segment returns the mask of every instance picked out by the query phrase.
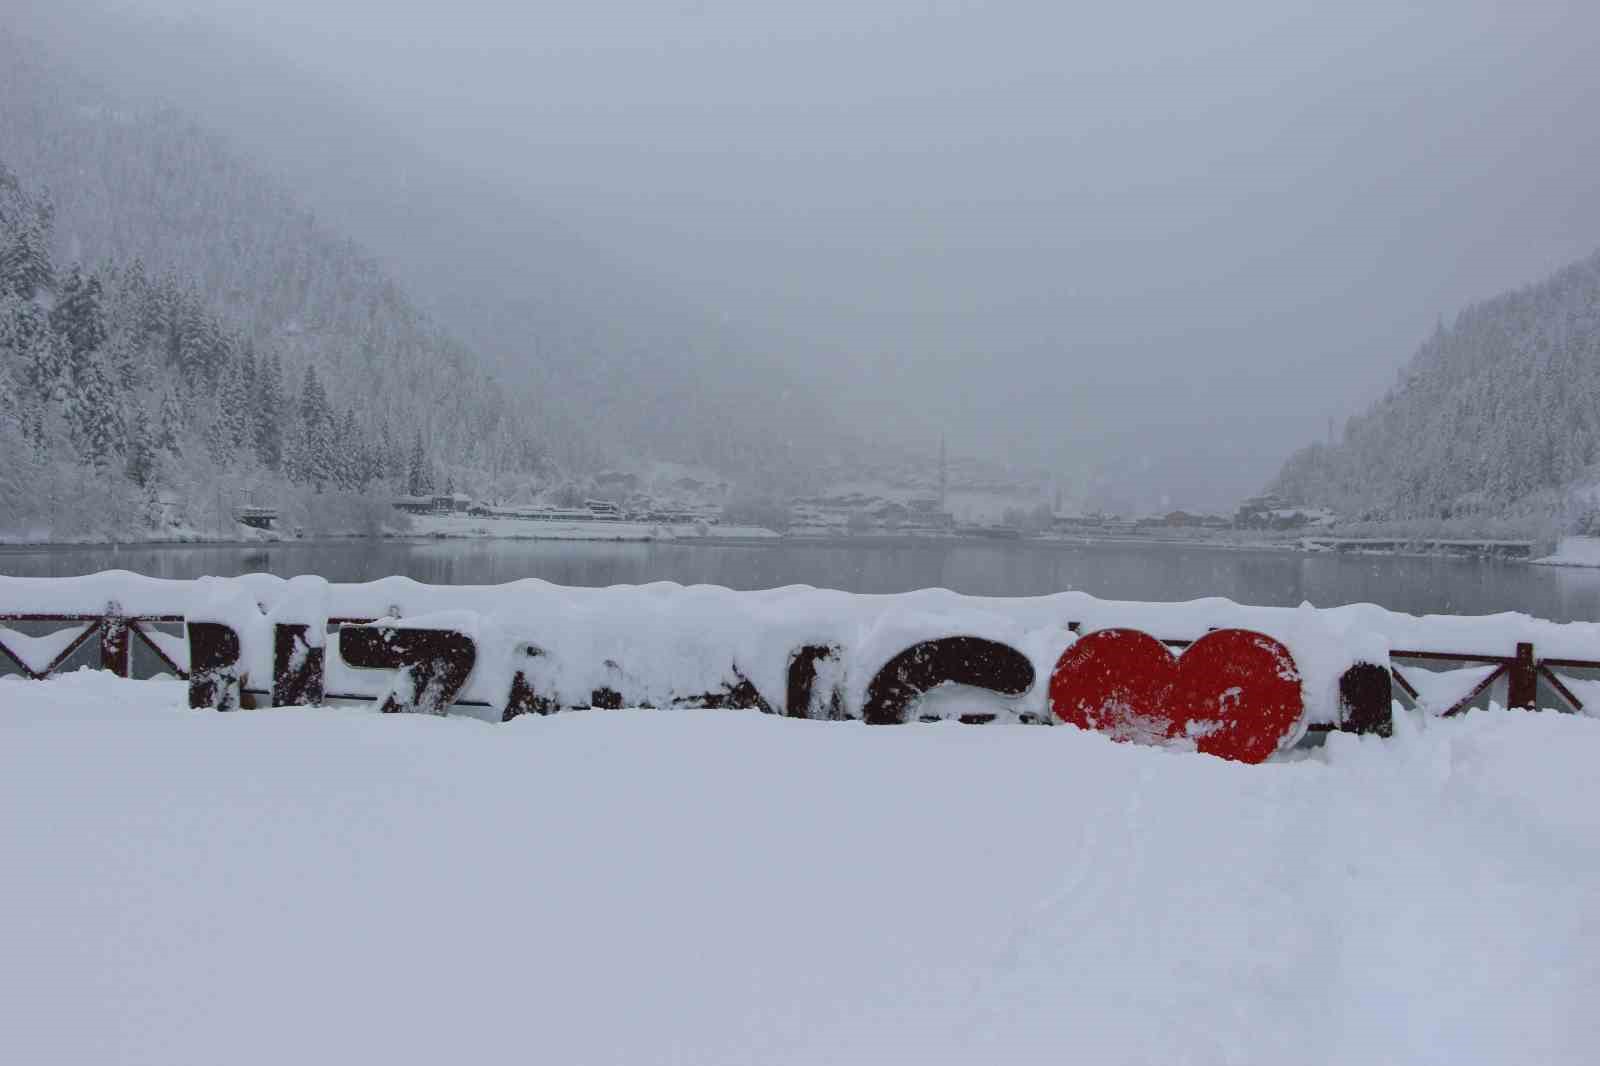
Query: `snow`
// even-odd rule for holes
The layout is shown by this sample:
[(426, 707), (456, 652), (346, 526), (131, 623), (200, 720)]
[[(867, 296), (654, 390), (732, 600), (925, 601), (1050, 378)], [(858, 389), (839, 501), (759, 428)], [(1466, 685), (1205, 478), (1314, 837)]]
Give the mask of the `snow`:
[(1570, 536), (1561, 538), (1556, 550), (1552, 555), (1535, 560), (1538, 564), (1581, 567), (1600, 567), (1600, 537)]
[(1071, 729), (940, 724), (881, 729), (721, 711), (608, 711), (521, 718), (507, 725), (334, 708), (204, 714), (184, 709), (182, 683), (126, 681), (86, 670), (47, 682), (0, 681), (0, 1012), (0, 1057), (12, 1062), (197, 1063), (541, 1061), (559, 1063), (1450, 1063), (1590, 1063), (1600, 1035), (1600, 902), (1600, 721), (1570, 715), (1478, 712), (1446, 721), (1402, 713), (1392, 741), (1345, 735), (1259, 767), (1121, 744)]

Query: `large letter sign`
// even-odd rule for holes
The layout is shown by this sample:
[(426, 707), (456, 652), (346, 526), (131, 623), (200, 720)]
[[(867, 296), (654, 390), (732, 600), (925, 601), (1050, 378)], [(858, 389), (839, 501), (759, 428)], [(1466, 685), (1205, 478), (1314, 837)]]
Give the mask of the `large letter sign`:
[[(1335, 690), (1327, 657), (1319, 658), (1308, 684), (1286, 645), (1265, 633), (1239, 628), (1214, 629), (1193, 642), (1161, 640), (1137, 629), (1109, 628), (1087, 633), (1033, 607), (1028, 627), (1010, 626), (1007, 642), (975, 634), (985, 623), (952, 621), (948, 633), (901, 647), (885, 661), (875, 635), (864, 648), (852, 648), (848, 629), (823, 615), (807, 640), (789, 618), (780, 618), (784, 638), (747, 640), (737, 603), (730, 603), (731, 622), (705, 613), (700, 591), (688, 619), (723, 639), (681, 633), (653, 615), (630, 631), (627, 615), (600, 620), (604, 641), (563, 619), (559, 606), (531, 623), (513, 609), (499, 618), (468, 609), (441, 610), (400, 622), (398, 606), (374, 623), (336, 617), (337, 640), (324, 648), (330, 622), (323, 589), (303, 582), (301, 598), (267, 607), (246, 596), (248, 588), (222, 583), (188, 620), (191, 706), (226, 710), (256, 706), (259, 696), (278, 706), (375, 699), (382, 711), (439, 714), (482, 708), (499, 720), (591, 708), (738, 708), (813, 720), (860, 720), (872, 726), (957, 718), (962, 722), (1065, 723), (1121, 740), (1187, 749), (1244, 762), (1262, 762), (1298, 739), (1308, 720), (1305, 693)], [(1365, 651), (1347, 658), (1337, 679), (1337, 704), (1308, 717), (1320, 726), (1385, 733), (1389, 714), (1389, 670)], [(977, 702), (922, 697), (950, 685), (983, 689), (1002, 698)], [(1044, 666), (1063, 644), (1047, 679)]]
[(241, 646), (239, 635), (231, 626), (215, 622), (191, 621), (186, 624), (190, 653), (189, 700), (191, 708), (210, 708), (221, 711), (231, 711), (239, 708), (241, 701), (241, 679), (239, 669)]
[(1026, 693), (1034, 684), (1035, 672), (1027, 657), (1008, 645), (973, 636), (954, 636), (918, 643), (896, 655), (875, 676), (869, 686), (862, 716), (867, 725), (902, 724), (915, 698), (943, 684), (960, 684), (989, 689), (1009, 697)]
[(380, 705), (384, 713), (415, 712), (445, 715), (467, 681), (476, 662), (476, 643), (464, 633), (443, 629), (418, 629), (379, 624), (342, 626), (339, 635), (340, 656), (351, 666), (369, 669), (392, 669), (400, 672)]
[(1233, 628), (1214, 631), (1194, 642), (1177, 658), (1156, 638), (1132, 629), (1105, 629), (1084, 636), (1064, 652), (1051, 675), (1049, 697), (1052, 710), (1062, 721), (1124, 740), (1147, 743), (1189, 743), (1198, 751), (1246, 762), (1260, 762), (1272, 755), (1298, 726), (1304, 712), (1301, 677), (1287, 647), (1263, 634)]

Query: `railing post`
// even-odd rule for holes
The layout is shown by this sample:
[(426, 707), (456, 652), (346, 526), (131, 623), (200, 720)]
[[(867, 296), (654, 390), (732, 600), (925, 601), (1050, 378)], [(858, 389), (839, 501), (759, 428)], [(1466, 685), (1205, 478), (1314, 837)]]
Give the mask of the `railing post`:
[(109, 671), (120, 677), (130, 677), (131, 647), (129, 626), (118, 601), (111, 601), (107, 604), (100, 628), (100, 669)]
[(1518, 643), (1515, 659), (1508, 668), (1508, 708), (1535, 709), (1537, 702), (1538, 668), (1532, 643)]

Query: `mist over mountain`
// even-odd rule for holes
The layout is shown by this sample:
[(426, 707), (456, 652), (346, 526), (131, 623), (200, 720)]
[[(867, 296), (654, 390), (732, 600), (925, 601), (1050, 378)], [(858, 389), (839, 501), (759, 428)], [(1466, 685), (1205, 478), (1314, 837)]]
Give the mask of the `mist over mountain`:
[(1381, 393), (1399, 358), (1441, 313), (1575, 258), (1596, 243), (1587, 179), (1600, 159), (1592, 129), (1594, 10), (1535, 3), (1514, 13), (1488, 0), (1404, 9), (1240, 1), (1220, 8), (1098, 9), (1090, 18), (1044, 0), (1006, 6), (893, 0), (789, 6), (608, 0), (580, 6), (465, 0), (451, 8), (359, 0), (16, 0), (10, 10), (61, 57), (134, 97), (177, 104), (281, 184), (331, 232), (355, 239), (422, 310), (489, 368), (521, 405), (564, 470), (674, 458), (781, 490), (843, 467), (860, 472), (949, 444), (952, 453), (1048, 474), (1066, 500), (1222, 510), (1269, 479), (1285, 453)]
[(1295, 501), (1332, 507), (1349, 517), (1367, 521), (1428, 520), (1460, 524), (1511, 515), (1547, 516), (1569, 524), (1590, 522), (1600, 449), (1600, 251), (1539, 282), (1468, 306), (1447, 324), (1443, 319), (1398, 375), (1397, 383), (1371, 408), (1347, 421), (1338, 443), (1313, 444), (1295, 453), (1285, 464), (1272, 488)]
[(102, 82), (79, 76), (26, 37), (0, 31), (0, 158), (35, 195), (48, 196), (52, 215), (52, 257), (57, 268), (141, 265), (153, 277), (170, 276), (191, 303), (202, 304), (245, 343), (278, 352), (292, 381), (309, 368), (320, 370), (339, 400), (357, 402), (392, 422), (400, 436), (422, 431), (441, 461), (493, 468), (490, 452), (526, 452), (538, 420), (521, 418), (526, 408), (462, 345), (416, 308), (373, 258), (302, 207), (287, 188), (260, 173), (227, 141), (175, 108), (128, 98)]
[[(802, 485), (828, 456), (850, 443), (817, 397), (816, 385), (776, 365), (772, 352), (544, 215), (513, 190), (431, 154), (325, 79), (206, 20), (157, 18), (115, 10), (86, 23), (35, 19), (52, 54), (51, 62), (87, 65), (125, 97), (152, 107), (179, 101), (238, 158), (255, 158), (324, 228), (369, 247), (417, 307), (424, 309), (496, 378), (528, 427), (564, 468), (576, 471), (655, 458), (704, 465), (735, 476)], [(270, 94), (240, 89), (271, 85)]]

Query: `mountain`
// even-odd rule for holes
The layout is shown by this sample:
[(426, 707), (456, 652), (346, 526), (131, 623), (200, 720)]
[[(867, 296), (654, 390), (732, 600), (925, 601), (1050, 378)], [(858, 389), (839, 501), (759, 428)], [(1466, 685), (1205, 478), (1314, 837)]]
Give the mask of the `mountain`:
[(294, 202), (362, 244), (409, 299), (488, 367), (555, 460), (569, 471), (664, 460), (715, 468), (731, 476), (770, 485), (802, 480), (827, 458), (852, 452), (851, 434), (832, 416), (815, 382), (782, 366), (776, 343), (744, 333), (664, 280), (630, 268), (624, 247), (598, 248), (575, 220), (552, 218), (508, 177), (468, 173), (456, 160), (436, 158), (408, 130), (365, 110), (342, 88), (216, 23), (199, 18), (163, 19), (78, 4), (50, 18), (49, 4), (29, 24), (51, 52), (10, 75), (12, 83), (38, 81), (40, 66), (90, 68), (129, 100), (177, 102), (198, 126), (226, 132), (231, 151), (293, 194)]
[(1371, 409), (1347, 421), (1341, 442), (1307, 446), (1289, 458), (1271, 488), (1295, 502), (1332, 507), (1345, 516), (1372, 521), (1419, 520), (1465, 525), (1518, 514), (1562, 516), (1586, 509), (1584, 487), (1596, 479), (1595, 462), (1600, 456), (1600, 255), (1599, 251), (1536, 284), (1468, 306), (1448, 325), (1442, 321), (1400, 372), (1398, 382)]
[(189, 301), (203, 305), (246, 346), (277, 354), (289, 382), (299, 382), (310, 368), (319, 373), (337, 410), (356, 403), (407, 440), (420, 431), (437, 461), (495, 472), (523, 459), (539, 436), (528, 398), (507, 390), (471, 351), (422, 312), (373, 257), (300, 206), (290, 191), (261, 172), (227, 141), (175, 108), (131, 100), (59, 63), (47, 50), (21, 36), (0, 30), (0, 158), (26, 186), (51, 202), (53, 222), (52, 258), (58, 267), (138, 264), (152, 278), (179, 278)]

